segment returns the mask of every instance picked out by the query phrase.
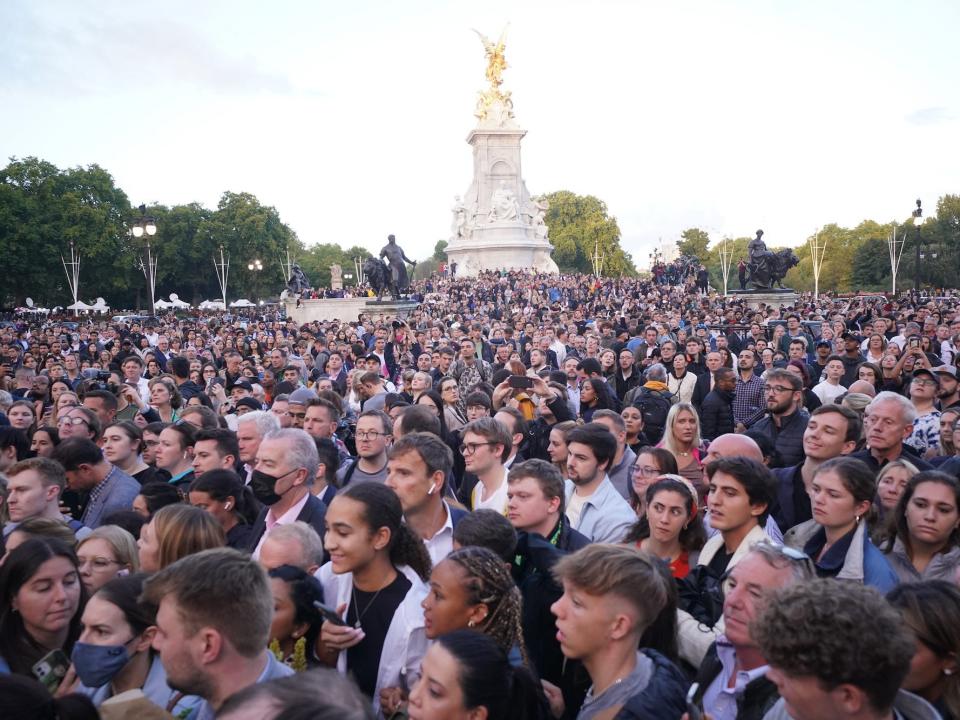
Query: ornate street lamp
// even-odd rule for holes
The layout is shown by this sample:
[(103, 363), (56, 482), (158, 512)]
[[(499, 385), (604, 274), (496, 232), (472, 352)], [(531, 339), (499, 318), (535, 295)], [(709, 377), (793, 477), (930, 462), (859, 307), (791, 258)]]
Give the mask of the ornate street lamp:
[(155, 315), (155, 293), (157, 260), (152, 256), (151, 245), (151, 239), (157, 232), (156, 218), (146, 215), (146, 205), (142, 204), (139, 206), (140, 218), (132, 222), (131, 234), (138, 239), (144, 238), (146, 253), (146, 265), (141, 258), (140, 267), (147, 280), (150, 303), (151, 315)]

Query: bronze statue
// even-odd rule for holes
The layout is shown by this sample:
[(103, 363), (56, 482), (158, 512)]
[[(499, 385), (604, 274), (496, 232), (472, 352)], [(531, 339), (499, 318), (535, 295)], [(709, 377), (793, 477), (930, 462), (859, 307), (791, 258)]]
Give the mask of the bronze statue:
[(782, 281), (789, 269), (800, 263), (792, 249), (782, 249), (775, 253), (770, 251), (762, 239), (763, 229), (757, 231), (756, 237), (748, 244), (748, 260), (746, 264), (746, 268), (749, 275), (748, 280), (755, 289), (772, 289), (775, 284), (783, 288)]
[(390, 291), (393, 299), (399, 299), (401, 293), (406, 291), (410, 287), (405, 263), (410, 263), (415, 267), (417, 262), (408, 258), (400, 247), (396, 243), (395, 236), (391, 234), (388, 238), (388, 244), (382, 248), (379, 257), (387, 260), (391, 273)]
[(287, 290), (293, 295), (301, 293), (305, 290), (310, 289), (311, 284), (298, 264), (294, 263), (292, 266), (291, 276), (287, 284)]

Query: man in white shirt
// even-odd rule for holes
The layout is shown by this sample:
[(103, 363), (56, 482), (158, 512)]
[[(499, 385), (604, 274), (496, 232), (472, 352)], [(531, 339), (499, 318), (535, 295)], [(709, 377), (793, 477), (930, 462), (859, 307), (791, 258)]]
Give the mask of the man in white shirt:
[(470, 504), (471, 509), (491, 509), (505, 514), (507, 506), (507, 478), (508, 470), (504, 465), (512, 450), (512, 439), (509, 431), (504, 425), (493, 418), (486, 417), (472, 421), (463, 428), (463, 442), (460, 448), (465, 461), (465, 470), (478, 478), (478, 482), (471, 493)]
[(589, 423), (570, 431), (567, 437), (568, 447), (567, 467), (569, 480), (566, 485), (566, 514), (571, 526), (594, 542), (615, 543), (620, 542), (637, 518), (627, 503), (620, 495), (606, 474), (614, 460), (617, 448), (616, 439), (608, 429), (599, 423)]
[(820, 400), (822, 404), (829, 404), (834, 402), (836, 398), (847, 392), (846, 388), (839, 383), (844, 374), (845, 368), (842, 358), (835, 355), (828, 358), (825, 368), (826, 379), (813, 387), (813, 392)]
[[(454, 511), (443, 499), (444, 482), (453, 465), (452, 452), (446, 444), (433, 434), (415, 431), (400, 438), (390, 449), (386, 485), (394, 491), (400, 500), (406, 523), (424, 542), (434, 567), (453, 550)], [(461, 516), (464, 511), (459, 511), (456, 515)]]

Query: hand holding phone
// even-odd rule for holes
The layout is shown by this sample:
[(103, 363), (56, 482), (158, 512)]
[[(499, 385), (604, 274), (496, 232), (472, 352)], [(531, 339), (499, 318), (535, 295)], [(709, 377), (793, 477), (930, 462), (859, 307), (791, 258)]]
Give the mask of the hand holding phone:
[(516, 389), (529, 389), (533, 387), (533, 378), (527, 376), (511, 375), (508, 380), (510, 387)]
[(70, 666), (70, 661), (61, 649), (55, 649), (42, 658), (32, 666), (31, 671), (35, 678), (52, 694), (56, 691)]
[(688, 720), (702, 720), (703, 714), (702, 707), (696, 700), (699, 690), (699, 683), (693, 683), (690, 687), (686, 697), (687, 714)]

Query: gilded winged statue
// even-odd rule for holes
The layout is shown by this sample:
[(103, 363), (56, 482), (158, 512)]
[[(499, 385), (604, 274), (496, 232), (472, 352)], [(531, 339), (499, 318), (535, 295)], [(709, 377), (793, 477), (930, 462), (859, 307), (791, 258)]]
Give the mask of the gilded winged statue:
[(474, 30), (481, 40), (485, 49), (485, 53), (488, 63), (485, 74), (493, 89), (498, 89), (502, 82), (502, 73), (508, 66), (506, 62), (504, 53), (507, 28), (506, 26), (495, 44), (481, 32)]

